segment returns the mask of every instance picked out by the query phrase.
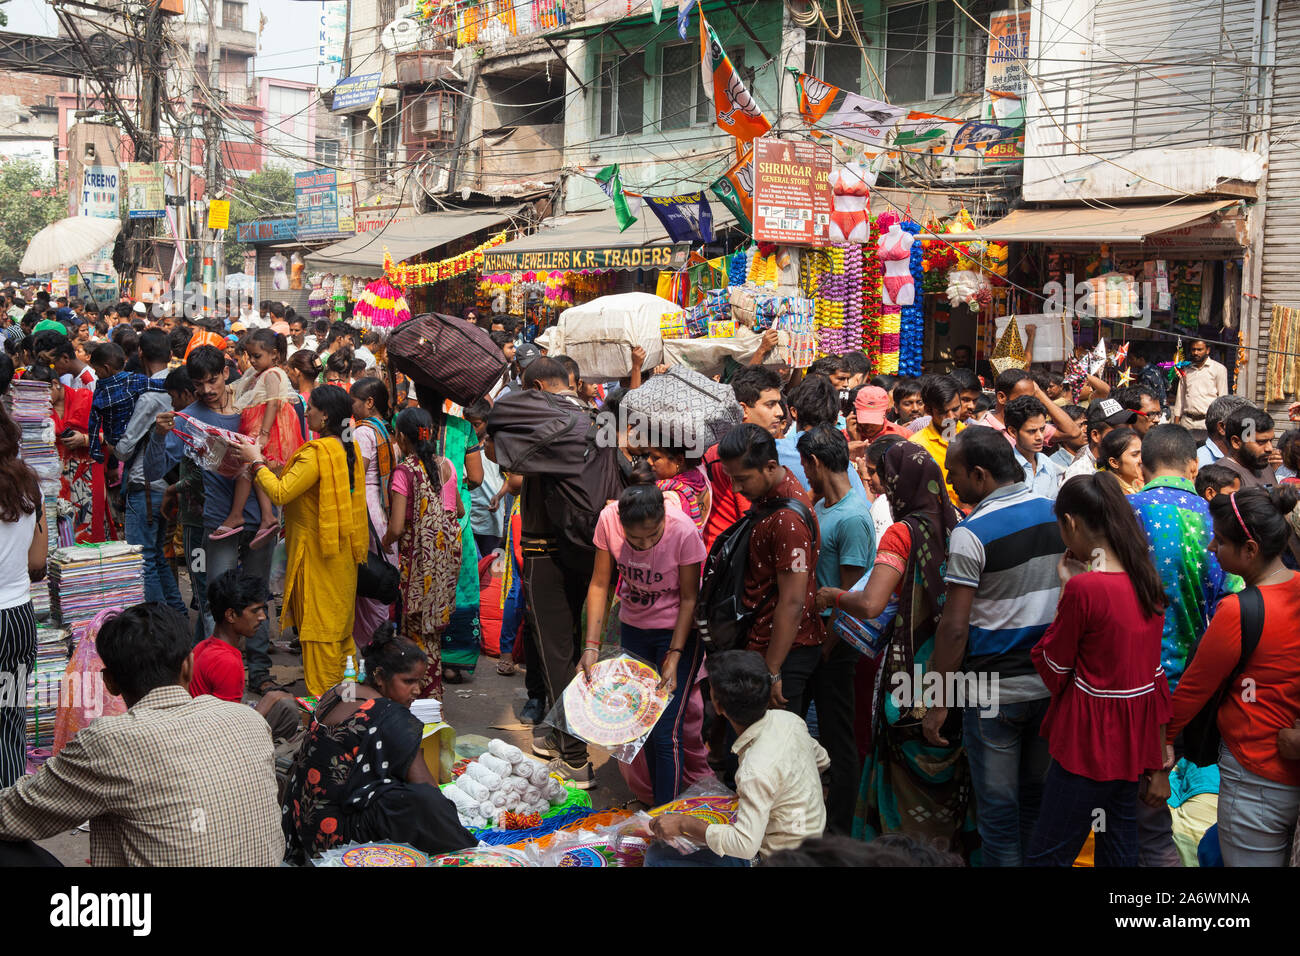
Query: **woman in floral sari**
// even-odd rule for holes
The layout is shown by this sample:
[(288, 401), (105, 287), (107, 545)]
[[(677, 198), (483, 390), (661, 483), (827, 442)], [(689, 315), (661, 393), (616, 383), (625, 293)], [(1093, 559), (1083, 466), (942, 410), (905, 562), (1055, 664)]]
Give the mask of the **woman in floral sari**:
[(282, 816), (287, 862), (303, 865), (314, 855), (351, 842), (398, 842), (435, 855), (472, 846), (476, 840), (461, 826), (455, 807), (441, 792), (421, 754), (422, 723), (408, 710), (427, 668), (427, 658), (417, 646), (396, 635), (392, 624), (385, 624), (376, 632), (363, 654), (367, 676), (365, 683), (333, 686), (319, 699), (310, 728), (294, 761), (286, 788)]
[(884, 833), (901, 832), (977, 862), (979, 842), (968, 763), (960, 744), (960, 711), (954, 711), (957, 727), (944, 737), (958, 743), (943, 747), (928, 745), (921, 730), (924, 706), (901, 706), (893, 692), (903, 681), (914, 682), (916, 665), (923, 671), (932, 655), (945, 592), (943, 575), (948, 539), (960, 516), (947, 497), (942, 471), (924, 448), (911, 442), (899, 442), (887, 450), (880, 468), (894, 522), (881, 538), (871, 575), (864, 590), (847, 592), (825, 587), (818, 593), (818, 606), (838, 608), (865, 621), (881, 615), (892, 596), (899, 602), (891, 636), (878, 662), (872, 732), (872, 751), (865, 760), (853, 835), (868, 841)]

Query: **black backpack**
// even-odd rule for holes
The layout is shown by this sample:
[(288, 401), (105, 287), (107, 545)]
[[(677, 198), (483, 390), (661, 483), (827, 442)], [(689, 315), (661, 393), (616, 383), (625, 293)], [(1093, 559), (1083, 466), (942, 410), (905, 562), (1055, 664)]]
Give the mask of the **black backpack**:
[[(757, 609), (744, 604), (744, 582), (751, 538), (757, 522), (786, 507), (800, 516), (809, 529), (815, 547), (818, 542), (817, 526), (809, 509), (797, 498), (777, 498), (753, 505), (741, 518), (720, 534), (713, 544), (706, 559), (695, 614), (695, 624), (707, 654), (745, 647)], [(814, 561), (809, 567), (809, 573), (815, 573)]]
[(594, 552), (594, 532), (599, 515), (609, 500), (617, 498), (626, 483), (619, 466), (617, 443), (598, 441), (600, 430), (592, 414), (565, 398), (540, 391), (511, 391), (497, 400), (487, 418), (487, 431), (493, 442), (496, 461), (502, 470), (539, 479), (545, 491), (545, 506), (552, 523), (560, 532), (563, 544)]
[[(1215, 692), (1202, 708), (1185, 726), (1181, 736), (1184, 755), (1189, 762), (1202, 767), (1215, 766), (1218, 761), (1221, 736), (1217, 724), (1218, 711), (1226, 696), (1231, 693), (1247, 663), (1260, 641), (1264, 622), (1264, 606), (1262, 596), (1257, 587), (1247, 587), (1238, 594), (1240, 611), (1241, 647), (1237, 666), (1229, 677)], [(1185, 672), (1192, 664), (1199, 642), (1188, 659)]]

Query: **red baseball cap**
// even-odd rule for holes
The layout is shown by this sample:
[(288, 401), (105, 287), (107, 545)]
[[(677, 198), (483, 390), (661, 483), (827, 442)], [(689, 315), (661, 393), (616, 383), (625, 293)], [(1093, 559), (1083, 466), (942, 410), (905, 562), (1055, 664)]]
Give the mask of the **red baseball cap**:
[(890, 405), (889, 397), (883, 388), (873, 386), (865, 386), (860, 389), (855, 398), (855, 409), (858, 422), (869, 424), (884, 424), (886, 420), (886, 413)]

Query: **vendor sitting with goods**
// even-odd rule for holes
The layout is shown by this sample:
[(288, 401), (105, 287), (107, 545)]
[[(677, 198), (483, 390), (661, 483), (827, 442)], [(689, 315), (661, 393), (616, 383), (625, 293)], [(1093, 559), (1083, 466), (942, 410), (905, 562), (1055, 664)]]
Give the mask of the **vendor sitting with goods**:
[(775, 851), (798, 847), (805, 839), (822, 836), (827, 818), (820, 775), (831, 763), (825, 750), (809, 735), (805, 722), (794, 712), (767, 708), (772, 693), (768, 669), (762, 656), (752, 651), (727, 651), (708, 658), (711, 698), (717, 714), (728, 721), (738, 737), (731, 750), (740, 758), (736, 778), (737, 808), (731, 824), (718, 824), (685, 814), (662, 814), (651, 821), (651, 834), (660, 841), (675, 841), (683, 837), (705, 848), (683, 855), (665, 843), (653, 844), (646, 853), (645, 866), (747, 866), (756, 855), (765, 858)]
[(381, 625), (363, 654), (366, 680), (358, 684), (345, 681), (327, 690), (317, 704), (312, 725), (294, 762), (286, 790), (282, 819), (288, 862), (305, 864), (309, 857), (352, 842), (393, 842), (407, 844), (427, 853), (440, 854), (473, 846), (476, 841), (461, 825), (454, 805), (442, 794), (420, 751), (424, 725), (408, 709), (425, 677), (429, 658), (412, 642), (396, 635), (393, 624)]

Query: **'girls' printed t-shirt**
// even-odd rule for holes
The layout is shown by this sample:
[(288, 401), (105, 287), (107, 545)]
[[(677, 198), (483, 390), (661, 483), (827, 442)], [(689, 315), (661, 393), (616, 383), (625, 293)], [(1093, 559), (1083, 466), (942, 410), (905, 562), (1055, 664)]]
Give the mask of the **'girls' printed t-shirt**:
[(692, 519), (676, 507), (666, 507), (664, 532), (659, 542), (648, 550), (639, 551), (627, 543), (619, 517), (617, 502), (612, 502), (602, 510), (594, 534), (596, 547), (610, 552), (617, 567), (619, 578), (617, 593), (621, 600), (620, 621), (641, 629), (671, 629), (675, 626), (680, 602), (679, 566), (702, 563), (707, 554), (701, 536)]

